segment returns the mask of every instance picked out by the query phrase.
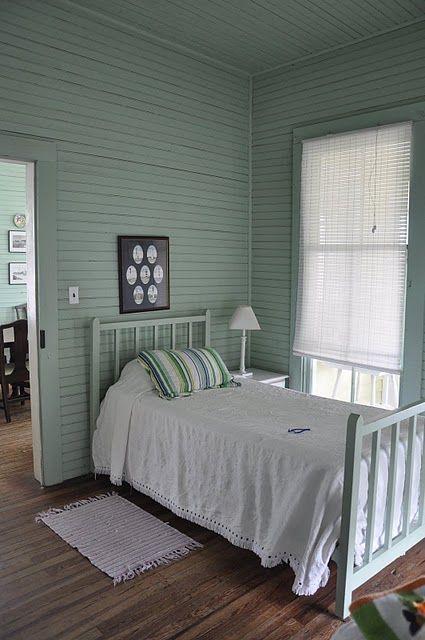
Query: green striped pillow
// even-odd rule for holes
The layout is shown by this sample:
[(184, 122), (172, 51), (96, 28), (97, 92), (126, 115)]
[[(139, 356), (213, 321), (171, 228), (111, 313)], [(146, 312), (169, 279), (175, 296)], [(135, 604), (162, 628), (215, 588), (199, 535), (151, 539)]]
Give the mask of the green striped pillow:
[(393, 591), (361, 597), (350, 605), (350, 611), (363, 636), (368, 640), (407, 640), (413, 638), (425, 638), (425, 576), (406, 584), (398, 587)]
[(146, 369), (159, 393), (160, 397), (170, 399), (191, 394), (196, 391), (207, 389), (230, 386), (233, 379), (221, 357), (214, 348), (203, 348), (201, 349), (169, 350), (159, 350), (141, 351), (138, 356), (138, 360)]

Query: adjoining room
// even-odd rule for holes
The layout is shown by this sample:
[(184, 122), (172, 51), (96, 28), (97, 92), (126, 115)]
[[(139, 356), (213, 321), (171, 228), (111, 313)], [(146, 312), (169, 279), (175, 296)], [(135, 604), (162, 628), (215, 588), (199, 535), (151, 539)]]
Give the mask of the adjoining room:
[(18, 458), (17, 463), (20, 468), (32, 467), (32, 443), (28, 333), (27, 276), (27, 193), (28, 185), (26, 164), (13, 161), (0, 160), (0, 235), (1, 239), (0, 258), (0, 343), (1, 347), (0, 376), (1, 387), (0, 408), (2, 422), (6, 422), (0, 431), (1, 448), (6, 459), (8, 452)]

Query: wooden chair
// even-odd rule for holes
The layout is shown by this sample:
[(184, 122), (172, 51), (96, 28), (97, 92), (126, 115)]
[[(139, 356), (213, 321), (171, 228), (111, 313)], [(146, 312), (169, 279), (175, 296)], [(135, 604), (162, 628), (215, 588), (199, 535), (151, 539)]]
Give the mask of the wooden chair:
[(25, 303), (26, 304), (16, 305), (15, 308), (16, 316), (17, 320), (21, 320), (22, 319), (27, 320), (27, 304)]
[[(2, 394), (0, 408), (3, 408), (7, 422), (11, 422), (10, 407), (12, 403), (20, 402), (23, 406), (26, 400), (30, 398), (30, 394), (24, 390), (29, 387), (29, 371), (27, 367), (28, 361), (28, 329), (27, 320), (22, 319), (6, 325), (0, 325), (0, 386)], [(13, 342), (5, 344), (4, 337), (4, 330), (13, 329), (14, 334), (14, 338)], [(10, 364), (6, 363), (5, 348), (10, 348), (11, 355)], [(9, 396), (9, 386), (12, 386), (12, 392)]]

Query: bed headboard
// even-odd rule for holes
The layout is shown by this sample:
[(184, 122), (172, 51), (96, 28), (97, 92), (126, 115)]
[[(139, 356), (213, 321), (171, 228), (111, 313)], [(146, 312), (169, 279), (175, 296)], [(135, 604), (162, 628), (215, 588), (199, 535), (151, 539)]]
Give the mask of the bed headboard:
[[(113, 368), (113, 383), (118, 379), (123, 363), (122, 358), (123, 354), (121, 336), (126, 334), (126, 347), (125, 352), (129, 354), (128, 336), (131, 335), (131, 360), (143, 349), (170, 348), (176, 348), (176, 339), (178, 333), (180, 345), (183, 337), (183, 347), (192, 347), (194, 325), (204, 325), (204, 346), (210, 346), (211, 318), (210, 310), (206, 310), (202, 314), (183, 317), (159, 317), (146, 319), (122, 320), (105, 320), (93, 317), (91, 324), (91, 350), (90, 373), (90, 446), (99, 410), (101, 398), (100, 384), (101, 380), (101, 338), (107, 331), (112, 337), (111, 345)], [(160, 344), (160, 330), (168, 330), (167, 338), (168, 344)], [(146, 331), (151, 328), (150, 338), (146, 338)]]

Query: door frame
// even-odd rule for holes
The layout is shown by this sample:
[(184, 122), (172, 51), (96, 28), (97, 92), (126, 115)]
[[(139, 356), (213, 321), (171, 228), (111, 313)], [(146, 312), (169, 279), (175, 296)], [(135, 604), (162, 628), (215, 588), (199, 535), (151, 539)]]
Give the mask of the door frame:
[[(57, 262), (57, 148), (56, 143), (0, 131), (0, 158), (8, 159), (32, 164), (34, 171), (27, 170), (27, 195), (32, 192), (34, 196), (32, 218), (33, 224), (28, 227), (29, 239), (33, 241), (34, 255), (32, 259), (33, 273), (29, 277), (35, 278), (31, 287), (35, 294), (35, 300), (29, 300), (29, 331), (31, 344), (36, 344), (35, 369), (31, 377), (31, 385), (35, 385), (35, 401), (32, 405), (34, 470), (38, 481), (45, 487), (63, 481), (60, 417), (58, 339)], [(40, 344), (40, 331), (44, 331), (45, 346)], [(31, 210), (31, 197), (26, 203)], [(36, 312), (31, 316), (31, 303)]]
[(425, 101), (349, 116), (293, 129), (293, 176), (292, 191), (293, 195), (291, 281), (291, 318), (289, 372), (292, 388), (308, 392), (309, 364), (304, 358), (293, 355), (292, 347), (294, 338), (299, 265), (300, 209), (301, 181), (302, 141), (306, 139), (400, 122), (412, 121), (411, 187), (409, 205), (408, 255), (403, 356), (403, 365), (400, 381), (400, 397), (399, 401), (401, 406), (419, 400), (422, 395), (422, 382), (425, 312), (425, 253), (423, 249), (423, 239), (425, 235), (425, 182), (422, 177), (425, 167)]

